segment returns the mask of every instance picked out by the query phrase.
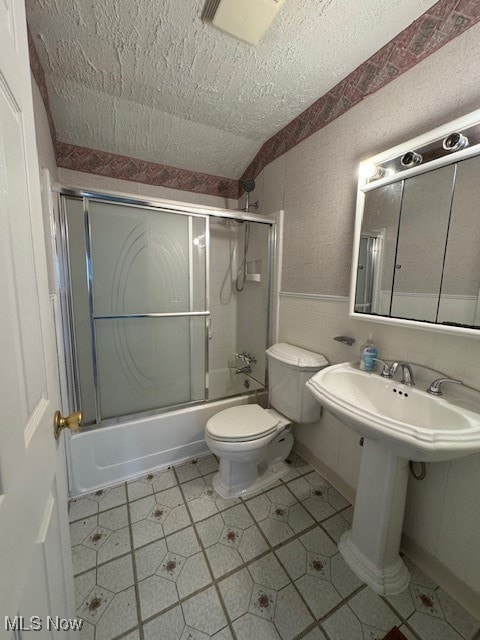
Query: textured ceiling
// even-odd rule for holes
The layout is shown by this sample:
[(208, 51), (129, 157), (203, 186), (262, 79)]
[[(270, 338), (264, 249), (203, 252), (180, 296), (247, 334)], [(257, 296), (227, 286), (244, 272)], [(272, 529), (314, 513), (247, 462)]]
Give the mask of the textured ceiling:
[(432, 0), (288, 0), (258, 47), (251, 47), (203, 23), (200, 18), (205, 0), (27, 0), (28, 21), (45, 73), (55, 127), (60, 141), (206, 173), (238, 178), (264, 142), (434, 4)]

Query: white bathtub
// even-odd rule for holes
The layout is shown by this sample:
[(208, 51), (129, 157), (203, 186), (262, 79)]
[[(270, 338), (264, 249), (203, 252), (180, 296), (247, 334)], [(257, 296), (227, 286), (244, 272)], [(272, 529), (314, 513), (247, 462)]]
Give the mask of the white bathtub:
[[(67, 455), (69, 471), (69, 487), (71, 498), (116, 483), (127, 480), (152, 470), (180, 462), (184, 459), (209, 452), (204, 440), (204, 427), (208, 419), (219, 411), (233, 406), (255, 401), (255, 396), (239, 396), (182, 409), (95, 429), (72, 435), (67, 443)], [(245, 390), (241, 383), (242, 375), (236, 376), (240, 390)], [(222, 384), (220, 374), (217, 374), (217, 385)]]

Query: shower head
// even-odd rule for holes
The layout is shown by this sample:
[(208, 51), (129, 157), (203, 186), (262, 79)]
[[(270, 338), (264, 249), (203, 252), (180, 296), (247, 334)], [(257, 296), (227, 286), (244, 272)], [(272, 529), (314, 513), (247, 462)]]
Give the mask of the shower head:
[(253, 192), (255, 188), (255, 180), (251, 179), (249, 179), (244, 181), (243, 186), (244, 191), (245, 191), (248, 193)]

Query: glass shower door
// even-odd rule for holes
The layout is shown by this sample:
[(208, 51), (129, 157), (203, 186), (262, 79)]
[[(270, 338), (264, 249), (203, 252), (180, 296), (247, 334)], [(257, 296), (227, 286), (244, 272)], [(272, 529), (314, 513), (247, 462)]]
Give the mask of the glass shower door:
[[(205, 399), (206, 395), (206, 325), (208, 317), (206, 278), (207, 242), (207, 217), (95, 200), (85, 198), (83, 202), (86, 259), (85, 271), (91, 341), (93, 390), (82, 399), (82, 405), (93, 397), (95, 422)], [(74, 299), (76, 278), (72, 272), (71, 277)], [(80, 349), (76, 335), (76, 352)]]

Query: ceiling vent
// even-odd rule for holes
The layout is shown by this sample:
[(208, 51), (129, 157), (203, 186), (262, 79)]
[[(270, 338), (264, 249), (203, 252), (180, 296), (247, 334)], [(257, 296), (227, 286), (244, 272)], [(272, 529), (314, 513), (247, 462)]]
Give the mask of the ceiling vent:
[(251, 44), (257, 44), (273, 21), (277, 13), (284, 4), (285, 0), (207, 0), (202, 16), (203, 20), (239, 39)]

